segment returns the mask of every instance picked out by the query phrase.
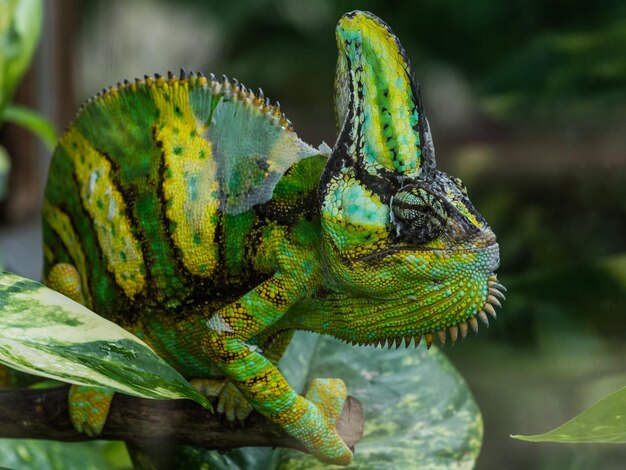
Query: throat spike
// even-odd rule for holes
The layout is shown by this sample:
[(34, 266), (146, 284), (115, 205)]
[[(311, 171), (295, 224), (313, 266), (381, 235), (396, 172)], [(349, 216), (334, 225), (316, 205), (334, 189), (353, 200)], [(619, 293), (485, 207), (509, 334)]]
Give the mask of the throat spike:
[(468, 320), (468, 322), (471, 328), (475, 335), (478, 334), (478, 322), (476, 318), (477, 317), (470, 317)]
[(430, 333), (425, 333), (424, 336), (427, 346), (427, 349), (431, 349), (430, 348), (432, 344), (433, 336), (432, 332), (428, 332)]
[(497, 315), (495, 310), (492, 304), (490, 303), (486, 303), (484, 307), (483, 307), (485, 311), (495, 319), (497, 318)]
[(449, 327), (449, 331), (451, 342), (453, 345), (455, 344), (458, 337), (458, 330), (459, 330), (457, 325), (456, 325)]
[(447, 339), (446, 330), (438, 330), (437, 333), (439, 340), (442, 346), (445, 346), (446, 340)]
[(500, 291), (496, 289), (490, 287), (489, 290), (489, 295), (499, 298), (501, 300), (506, 300), (506, 296)]
[(507, 292), (507, 289), (502, 285), (494, 281), (489, 284), (490, 286), (491, 287), (504, 292)]
[(467, 321), (463, 321), (458, 325), (462, 340), (463, 338), (464, 340), (467, 336), (468, 330), (468, 325)]
[(482, 323), (488, 327), (489, 327), (489, 321), (485, 311), (480, 311), (477, 315), (478, 318), (480, 319)]

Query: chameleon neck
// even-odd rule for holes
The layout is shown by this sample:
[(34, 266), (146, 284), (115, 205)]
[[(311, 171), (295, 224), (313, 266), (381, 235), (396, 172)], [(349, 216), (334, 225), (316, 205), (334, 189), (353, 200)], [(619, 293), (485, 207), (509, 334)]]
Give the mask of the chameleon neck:
[(428, 332), (419, 328), (420, 322), (416, 315), (415, 310), (407, 300), (406, 296), (390, 299), (373, 299), (333, 293), (316, 300), (309, 301), (293, 309), (281, 322), (279, 329), (293, 329), (329, 335), (349, 343), (367, 345), (377, 344), (382, 341), (392, 339), (416, 336), (416, 341), (422, 334)]

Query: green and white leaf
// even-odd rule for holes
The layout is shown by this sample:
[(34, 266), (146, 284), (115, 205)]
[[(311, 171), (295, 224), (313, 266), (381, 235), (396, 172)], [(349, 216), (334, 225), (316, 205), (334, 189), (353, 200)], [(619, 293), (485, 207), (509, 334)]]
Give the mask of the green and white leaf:
[(626, 386), (617, 391), (605, 397), (577, 416), (558, 427), (546, 433), (526, 436), (522, 435), (512, 435), (513, 438), (526, 441), (537, 442), (582, 443), (626, 443)]
[(2, 273), (0, 277), (0, 362), (24, 372), (76, 384), (99, 387), (105, 387), (133, 396), (158, 399), (191, 399), (210, 409), (210, 403), (200, 394), (178, 373), (139, 339), (122, 328), (66, 297), (35, 282), (10, 273)]

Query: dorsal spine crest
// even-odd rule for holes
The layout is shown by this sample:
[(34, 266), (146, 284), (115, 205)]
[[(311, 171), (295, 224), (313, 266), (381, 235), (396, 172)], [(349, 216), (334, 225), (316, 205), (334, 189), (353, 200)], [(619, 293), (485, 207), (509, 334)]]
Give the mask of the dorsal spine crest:
[(153, 76), (145, 75), (143, 79), (135, 78), (132, 82), (127, 80), (120, 82), (115, 86), (103, 89), (84, 103), (79, 109), (76, 118), (91, 102), (105, 100), (122, 90), (129, 89), (135, 92), (142, 87), (150, 88), (155, 87), (166, 90), (170, 87), (176, 88), (180, 86), (191, 87), (210, 87), (213, 94), (222, 94), (226, 97), (245, 102), (248, 106), (256, 108), (269, 117), (278, 125), (288, 131), (293, 131), (293, 126), (282, 111), (278, 100), (273, 106), (260, 88), (257, 94), (242, 84), (236, 79), (230, 79), (224, 74), (222, 81), (217, 81), (215, 75), (211, 73), (208, 78), (201, 72), (188, 72), (182, 69), (178, 77), (170, 71), (166, 78), (156, 72)]

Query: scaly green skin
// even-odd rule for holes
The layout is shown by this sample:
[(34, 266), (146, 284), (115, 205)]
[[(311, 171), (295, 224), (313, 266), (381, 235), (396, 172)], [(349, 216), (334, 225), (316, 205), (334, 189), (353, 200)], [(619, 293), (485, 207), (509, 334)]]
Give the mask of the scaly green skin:
[[(158, 77), (117, 85), (88, 102), (60, 142), (51, 165), (44, 210), (45, 273), (48, 284), (134, 332), (207, 394), (220, 395), (218, 408), (231, 418), (245, 418), (251, 406), (295, 436), (321, 461), (348, 464), (353, 456), (334, 430), (347, 391), (339, 379), (313, 382), (306, 397), (298, 396), (275, 367), (295, 330), (309, 330), (359, 344), (416, 344), (424, 335), (429, 347), (434, 332), (444, 341), (447, 330), (453, 341), (493, 310), (501, 294), (493, 272), (499, 264), (495, 235), (473, 207), (461, 182), (436, 169), (432, 141), (411, 67), (396, 37), (382, 21), (369, 13), (355, 12), (343, 16), (337, 27), (338, 57), (335, 104), (340, 134), (330, 157), (300, 141), (280, 111), (236, 82), (208, 80), (202, 76)], [(96, 435), (104, 423), (112, 395), (74, 387), (69, 401), (76, 428)]]

